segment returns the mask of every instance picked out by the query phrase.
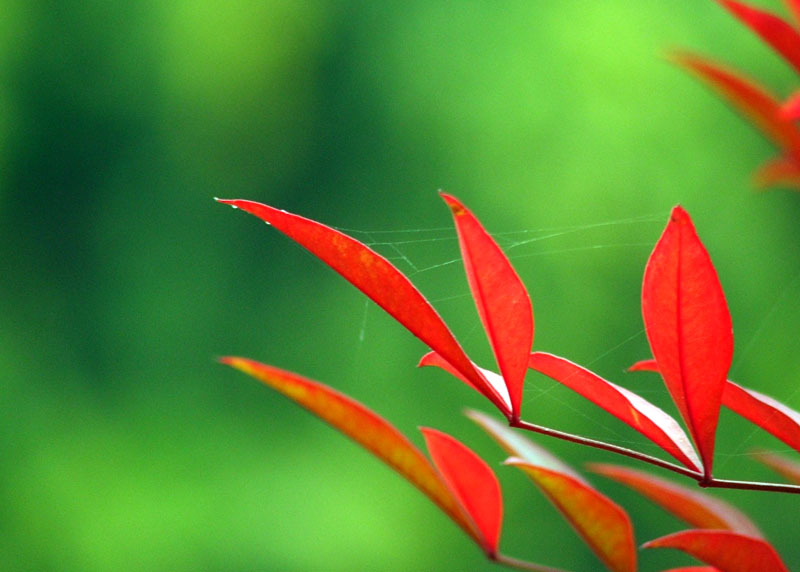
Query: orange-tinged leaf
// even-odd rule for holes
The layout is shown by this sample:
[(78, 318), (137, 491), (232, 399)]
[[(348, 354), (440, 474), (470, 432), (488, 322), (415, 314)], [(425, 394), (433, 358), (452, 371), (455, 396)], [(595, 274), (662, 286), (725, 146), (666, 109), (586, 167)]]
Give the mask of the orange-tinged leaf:
[(593, 472), (608, 477), (628, 486), (677, 517), (695, 528), (724, 529), (756, 537), (762, 537), (760, 530), (745, 514), (726, 502), (694, 489), (689, 488), (635, 469), (611, 464), (591, 463), (586, 466)]
[[(741, 416), (763, 429), (793, 448), (800, 452), (800, 412), (795, 410), (764, 394), (744, 387), (730, 380), (726, 380), (722, 398), (722, 404)], [(643, 360), (631, 366), (630, 371), (651, 371), (658, 372), (658, 367), (654, 360)]]
[(689, 429), (700, 455), (706, 477), (711, 475), (715, 437), (723, 391), (733, 352), (733, 340), (731, 319), (720, 283), (707, 251), (700, 241), (687, 212), (679, 206), (674, 208), (666, 228), (649, 259), (645, 271), (642, 292), (642, 309), (646, 332), (652, 352), (667, 387)]
[(781, 105), (778, 99), (756, 83), (740, 74), (702, 57), (686, 53), (679, 53), (672, 56), (673, 61), (690, 71), (725, 99), (736, 109), (755, 124), (768, 138), (788, 153), (800, 156), (800, 133), (793, 123), (784, 118), (781, 111)]
[(723, 572), (718, 569), (714, 567), (704, 566), (687, 566), (689, 567), (672, 568), (672, 569), (665, 570), (662, 572)]
[(790, 11), (794, 20), (796, 25), (800, 23), (800, 0), (785, 0), (785, 4)]
[(751, 454), (753, 457), (767, 466), (791, 482), (800, 485), (800, 462), (795, 461), (776, 454), (764, 451), (758, 451)]
[(480, 543), (478, 533), (438, 473), (423, 454), (415, 447), (395, 428), (384, 419), (358, 402), (327, 386), (292, 373), (245, 358), (235, 357), (223, 357), (220, 361), (250, 375), (293, 400), (355, 441), (387, 464), (424, 493), (476, 541)]
[(791, 155), (783, 155), (765, 162), (756, 170), (752, 176), (753, 184), (760, 189), (765, 189), (775, 187), (782, 187), (800, 191), (800, 162)]
[(728, 531), (718, 530), (688, 530), (673, 534), (645, 543), (644, 548), (672, 548), (681, 550), (708, 564), (727, 572), (788, 572), (774, 548), (764, 540)]
[(732, 14), (747, 26), (784, 58), (796, 71), (800, 72), (800, 34), (797, 29), (781, 18), (773, 14), (733, 0), (719, 0), (720, 4), (727, 8)]
[(430, 428), (421, 428), (431, 457), (442, 478), (460, 504), (465, 513), (469, 515), (479, 533), (481, 545), (491, 558), (497, 554), (502, 523), (503, 507), (500, 486), (493, 472), (485, 462), (467, 447), (449, 435)]
[(228, 204), (257, 216), (303, 246), (354, 285), (427, 345), (438, 353), (462, 374), (467, 383), (485, 395), (504, 413), (510, 412), (510, 408), (474, 367), (438, 313), (408, 279), (387, 260), (360, 242), (323, 224), (256, 202), (245, 200), (227, 200), (217, 199), (221, 203)]
[(565, 517), (608, 568), (615, 572), (634, 572), (636, 568), (636, 552), (631, 523), (625, 511), (612, 501), (585, 483), (568, 475), (512, 457), (505, 463), (518, 467), (526, 473)]
[(686, 435), (677, 422), (665, 412), (639, 396), (602, 378), (590, 371), (565, 359), (543, 352), (535, 352), (530, 355), (529, 367), (563, 384), (611, 414), (648, 438), (690, 469), (700, 471), (700, 462)]
[(458, 234), (460, 247), (468, 281), (476, 306), (510, 396), (513, 416), (519, 416), (524, 378), (527, 368), (528, 357), (533, 341), (534, 329), (532, 305), (525, 287), (503, 252), (477, 219), (462, 203), (452, 196), (442, 193), (442, 198), (451, 209)]

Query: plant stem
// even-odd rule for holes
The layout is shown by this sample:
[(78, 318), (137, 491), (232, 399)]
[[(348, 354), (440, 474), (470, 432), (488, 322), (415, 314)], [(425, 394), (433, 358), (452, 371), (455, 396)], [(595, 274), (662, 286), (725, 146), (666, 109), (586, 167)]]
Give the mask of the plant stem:
[(604, 442), (581, 436), (556, 430), (527, 422), (522, 420), (511, 421), (511, 426), (572, 442), (608, 451), (639, 460), (689, 477), (699, 481), (703, 479), (703, 474), (692, 470), (634, 450)]
[(704, 474), (634, 450), (581, 436), (556, 430), (517, 419), (509, 421), (510, 426), (537, 433), (623, 455), (694, 479), (703, 488), (720, 488), (800, 494), (800, 485), (741, 481), (711, 478), (707, 479)]
[(763, 491), (789, 493), (796, 494), (800, 494), (800, 485), (777, 483), (769, 483), (718, 479), (712, 478), (705, 486), (709, 488), (720, 488)]
[(541, 565), (520, 560), (500, 554), (496, 554), (492, 559), (496, 563), (521, 570), (526, 570), (536, 572), (566, 572), (564, 570)]

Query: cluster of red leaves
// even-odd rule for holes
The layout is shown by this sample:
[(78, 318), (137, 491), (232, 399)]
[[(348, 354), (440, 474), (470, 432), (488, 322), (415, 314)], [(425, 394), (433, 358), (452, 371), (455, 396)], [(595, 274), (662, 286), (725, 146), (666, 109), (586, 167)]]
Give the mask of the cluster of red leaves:
[[(635, 364), (632, 369), (659, 371), (688, 431), (687, 435), (675, 419), (641, 397), (564, 358), (532, 349), (534, 331), (532, 306), (527, 291), (501, 249), (469, 210), (453, 196), (441, 195), (452, 211), (469, 286), (499, 369), (499, 374), (473, 364), (435, 309), (398, 269), (364, 244), (323, 224), (255, 202), (243, 200), (220, 200), (255, 215), (305, 247), (372, 299), (432, 350), (419, 364), (440, 367), (485, 396), (504, 416), (511, 427), (533, 430), (622, 453), (690, 477), (707, 487), (758, 488), (800, 492), (800, 486), (717, 480), (711, 475), (716, 431), (722, 404), (800, 451), (800, 414), (773, 399), (727, 380), (733, 349), (731, 318), (717, 274), (687, 212), (676, 206), (646, 265), (642, 293), (642, 311), (653, 359)], [(389, 423), (359, 403), (323, 385), (282, 370), (243, 358), (229, 357), (221, 360), (283, 393), (362, 445), (425, 493), (495, 561), (523, 569), (551, 571), (555, 569), (510, 558), (498, 552), (503, 511), (500, 487), (492, 470), (478, 456), (454, 438), (432, 429), (422, 429), (432, 463)], [(630, 486), (695, 528), (647, 542), (644, 546), (677, 548), (693, 555), (715, 569), (733, 572), (756, 570), (786, 570), (776, 552), (742, 513), (716, 499), (635, 470), (609, 465), (591, 465), (590, 470)], [(625, 511), (590, 485), (581, 475), (512, 429), (483, 414), (473, 411), (467, 415), (485, 429), (511, 457), (505, 463), (523, 470), (562, 513), (610, 571), (636, 571), (636, 551), (631, 523)], [(642, 434), (678, 461), (678, 465), (626, 449), (532, 425), (520, 419), (524, 377), (531, 368), (568, 387)], [(787, 460), (760, 453), (758, 458), (796, 481)]]
[[(673, 56), (673, 60), (690, 71), (725, 99), (756, 126), (764, 135), (778, 147), (780, 155), (762, 165), (755, 173), (753, 179), (757, 186), (763, 188), (778, 186), (800, 189), (800, 130), (795, 122), (800, 119), (800, 91), (796, 92), (783, 101), (757, 82), (736, 71), (694, 54), (678, 53)], [(795, 22), (791, 23), (776, 15), (733, 0), (717, 0), (720, 4), (755, 33), (776, 52), (796, 71), (800, 74), (800, 0), (784, 0)]]

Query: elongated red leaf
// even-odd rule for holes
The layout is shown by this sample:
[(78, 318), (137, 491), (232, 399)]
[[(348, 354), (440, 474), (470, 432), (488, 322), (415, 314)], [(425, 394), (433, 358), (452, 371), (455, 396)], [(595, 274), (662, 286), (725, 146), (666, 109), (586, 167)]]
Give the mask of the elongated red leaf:
[(719, 0), (719, 2), (777, 52), (797, 71), (800, 72), (800, 33), (791, 25), (781, 18), (773, 14), (733, 0)]
[(602, 378), (590, 371), (565, 359), (544, 352), (535, 352), (530, 355), (529, 367), (563, 384), (619, 419), (655, 443), (690, 469), (700, 471), (700, 462), (686, 435), (677, 422), (665, 412), (639, 396)]
[(500, 486), (493, 472), (485, 462), (467, 447), (449, 435), (430, 428), (421, 428), (431, 457), (442, 478), (459, 502), (465, 513), (469, 515), (480, 535), (480, 543), (491, 558), (497, 554), (502, 523), (503, 507)]
[(467, 383), (485, 395), (504, 413), (510, 413), (510, 407), (482, 377), (465, 354), (447, 326), (430, 304), (402, 273), (383, 257), (355, 239), (322, 224), (263, 204), (246, 200), (217, 200), (222, 203), (228, 204), (257, 216), (300, 244), (336, 271), (379, 305), (412, 333), (437, 352), (462, 374)]
[(463, 260), (469, 285), (479, 314), (510, 396), (513, 417), (519, 417), (522, 391), (528, 356), (533, 342), (534, 329), (532, 305), (525, 287), (503, 252), (477, 219), (462, 203), (452, 196), (442, 193), (442, 197), (451, 209), (457, 230)]
[(726, 376), (731, 364), (733, 348), (732, 324), (723, 292), (710, 258), (697, 235), (688, 213), (679, 206), (673, 209), (669, 222), (647, 263), (642, 290), (642, 308), (646, 332), (652, 352), (670, 393), (686, 423), (699, 451), (706, 477), (711, 475), (715, 435)]
[[(770, 397), (758, 392), (739, 385), (730, 380), (726, 380), (722, 398), (722, 404), (741, 416), (760, 427), (796, 450), (800, 452), (800, 413)], [(643, 360), (633, 365), (629, 371), (651, 371), (658, 372), (658, 368), (654, 360)]]
[(774, 548), (764, 540), (728, 531), (714, 530), (688, 530), (662, 537), (643, 544), (644, 548), (672, 548), (681, 550), (704, 562), (727, 572), (788, 572)]
[(795, 461), (776, 454), (764, 451), (758, 451), (751, 454), (753, 457), (773, 470), (791, 482), (800, 485), (800, 462)]
[(395, 428), (384, 419), (358, 402), (327, 386), (292, 373), (245, 358), (235, 357), (224, 357), (220, 361), (248, 374), (293, 400), (355, 441), (391, 467), (424, 493), (477, 542), (481, 544), (481, 537), (446, 484), (424, 455), (415, 447)]
[(755, 124), (767, 137), (788, 153), (800, 156), (800, 133), (791, 121), (784, 119), (781, 110), (781, 105), (778, 99), (756, 83), (740, 74), (699, 56), (686, 53), (679, 53), (672, 56), (673, 61), (690, 71), (725, 99), (736, 109)]
[(638, 470), (611, 464), (590, 463), (586, 466), (593, 472), (608, 477), (628, 486), (677, 517), (695, 528), (716, 529), (725, 529), (756, 537), (762, 537), (760, 530), (745, 514), (726, 502), (694, 489), (689, 488)]
[(664, 570), (663, 572), (723, 572), (718, 569), (714, 567), (702, 566), (688, 566), (690, 567), (671, 568), (673, 569)]
[(505, 463), (519, 468), (526, 473), (566, 518), (584, 540), (609, 569), (615, 572), (634, 572), (636, 568), (636, 551), (631, 523), (625, 511), (612, 501), (588, 485), (585, 481), (576, 479), (569, 475), (513, 457)]

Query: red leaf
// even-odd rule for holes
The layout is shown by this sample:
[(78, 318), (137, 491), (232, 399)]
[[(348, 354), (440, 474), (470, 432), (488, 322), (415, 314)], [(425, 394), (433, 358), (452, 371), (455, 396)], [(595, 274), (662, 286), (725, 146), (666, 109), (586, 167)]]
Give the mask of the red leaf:
[(773, 453), (765, 452), (753, 452), (752, 456), (791, 482), (800, 485), (800, 463), (783, 457)]
[(500, 486), (493, 472), (485, 462), (467, 447), (447, 434), (428, 428), (421, 428), (433, 462), (447, 485), (464, 510), (471, 518), (479, 532), (483, 548), (490, 557), (496, 556), (498, 549), (503, 510)]
[(471, 212), (453, 196), (440, 194), (452, 211), (468, 281), (479, 314), (510, 396), (513, 417), (518, 418), (528, 357), (533, 341), (534, 327), (531, 301), (523, 284), (503, 252)]
[(786, 21), (775, 15), (732, 0), (720, 0), (718, 1), (742, 22), (746, 25), (785, 59), (796, 71), (800, 72), (800, 33)]
[(793, 123), (783, 118), (780, 103), (777, 98), (751, 80), (735, 72), (699, 56), (685, 53), (679, 53), (672, 56), (673, 61), (690, 71), (725, 99), (742, 114), (753, 122), (762, 132), (782, 149), (800, 157), (800, 133)]
[(358, 241), (320, 223), (255, 202), (244, 200), (217, 200), (222, 203), (228, 204), (257, 216), (300, 244), (340, 274), (380, 306), (412, 333), (437, 352), (462, 374), (467, 383), (482, 393), (507, 415), (511, 408), (482, 377), (465, 354), (442, 319), (425, 298), (402, 273), (384, 258)]
[(643, 544), (644, 548), (674, 548), (686, 552), (704, 562), (727, 572), (788, 572), (774, 548), (763, 540), (728, 531), (712, 530), (688, 530), (669, 535)]
[(355, 441), (391, 467), (424, 493), (477, 542), (481, 540), (471, 521), (465, 514), (446, 484), (424, 455), (387, 421), (360, 403), (329, 387), (289, 372), (248, 359), (236, 357), (224, 357), (220, 361), (248, 374), (290, 398)]
[(615, 480), (630, 487), (695, 528), (714, 529), (725, 529), (755, 537), (762, 537), (761, 532), (746, 515), (728, 503), (704, 493), (640, 471), (617, 465), (591, 463), (587, 466), (591, 471)]
[(685, 433), (674, 419), (657, 407), (637, 395), (602, 378), (590, 371), (565, 359), (542, 352), (535, 352), (530, 355), (529, 367), (563, 384), (600, 407), (639, 432), (655, 443), (690, 469), (700, 471), (700, 462)]
[(670, 393), (687, 425), (700, 453), (706, 477), (711, 475), (716, 430), (724, 385), (731, 362), (733, 349), (732, 324), (722, 289), (709, 256), (697, 235), (688, 213), (679, 206), (674, 208), (669, 222), (647, 263), (642, 290), (642, 308), (645, 327), (652, 352)]
[(796, 190), (800, 190), (800, 164), (797, 159), (790, 155), (785, 155), (767, 161), (760, 166), (752, 176), (753, 183), (757, 188), (764, 189), (775, 187), (783, 187)]
[[(725, 386), (722, 397), (722, 404), (741, 416), (760, 427), (796, 450), (800, 452), (800, 413), (770, 397), (753, 390), (742, 387), (730, 380), (726, 380)], [(652, 371), (659, 372), (654, 360), (643, 360), (633, 365), (629, 371)]]
[(631, 523), (625, 511), (615, 503), (591, 487), (586, 482), (547, 467), (530, 463), (518, 458), (512, 457), (505, 463), (518, 467), (530, 477), (548, 498), (568, 520), (578, 533), (610, 570), (617, 572), (634, 572), (636, 568), (636, 552)]

